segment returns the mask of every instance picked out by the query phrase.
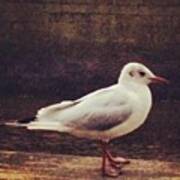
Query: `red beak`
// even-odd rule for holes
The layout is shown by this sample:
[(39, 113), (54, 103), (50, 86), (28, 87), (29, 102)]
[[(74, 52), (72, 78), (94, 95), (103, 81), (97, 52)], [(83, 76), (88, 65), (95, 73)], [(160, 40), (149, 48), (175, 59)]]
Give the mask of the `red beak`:
[(164, 78), (159, 76), (154, 76), (156, 77), (151, 77), (150, 79), (152, 83), (164, 83), (168, 84), (170, 82), (168, 80)]

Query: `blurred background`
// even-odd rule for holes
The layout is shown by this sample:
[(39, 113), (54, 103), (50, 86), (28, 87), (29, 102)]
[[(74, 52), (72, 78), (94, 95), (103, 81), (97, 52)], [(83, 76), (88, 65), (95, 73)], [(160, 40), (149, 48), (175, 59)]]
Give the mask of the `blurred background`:
[[(171, 81), (170, 85), (166, 86), (162, 85), (158, 86), (153, 85), (151, 88), (153, 92), (154, 100), (154, 105), (147, 122), (140, 129), (125, 137), (113, 141), (112, 145), (114, 153), (136, 158), (154, 158), (172, 160), (180, 160), (179, 150), (180, 146), (180, 67), (180, 0), (150, 0), (146, 1), (142, 0), (114, 0), (110, 1), (106, 0), (1, 0), (0, 5), (0, 121), (4, 122), (25, 117), (34, 115), (38, 108), (67, 99), (73, 99), (78, 98), (96, 89), (108, 86), (116, 83), (121, 69), (124, 64), (131, 61), (136, 61), (144, 63), (156, 73), (165, 77)], [(11, 150), (37, 152), (44, 152), (89, 155), (99, 155), (100, 152), (95, 143), (85, 139), (79, 139), (68, 135), (49, 132), (28, 131), (20, 128), (12, 128), (1, 126), (0, 135), (0, 149), (5, 150)]]

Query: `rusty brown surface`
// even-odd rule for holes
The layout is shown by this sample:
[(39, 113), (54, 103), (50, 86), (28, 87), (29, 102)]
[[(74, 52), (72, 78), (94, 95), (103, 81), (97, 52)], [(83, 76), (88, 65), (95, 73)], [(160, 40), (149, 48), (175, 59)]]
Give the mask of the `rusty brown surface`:
[[(101, 163), (101, 159), (98, 157), (85, 157), (69, 155), (57, 155), (38, 153), (12, 152), (4, 151), (0, 151), (0, 179), (16, 180), (15, 179), (19, 180), (28, 179), (26, 180), (38, 179), (42, 179), (53, 180), (57, 179), (62, 180), (77, 179), (82, 180), (89, 179), (102, 179), (100, 169)], [(115, 179), (128, 180), (146, 180), (150, 179), (157, 180), (178, 180), (180, 177), (180, 163), (174, 162), (170, 162), (154, 160), (132, 159), (130, 165), (126, 165), (122, 170), (123, 174)], [(112, 179), (110, 178), (104, 178), (107, 179)]]

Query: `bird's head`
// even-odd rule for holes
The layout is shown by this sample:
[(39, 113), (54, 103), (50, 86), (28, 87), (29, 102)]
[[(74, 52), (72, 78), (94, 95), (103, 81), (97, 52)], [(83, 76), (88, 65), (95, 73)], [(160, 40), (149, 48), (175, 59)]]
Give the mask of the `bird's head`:
[(169, 81), (164, 78), (156, 75), (151, 71), (144, 65), (140, 63), (133, 62), (125, 65), (122, 70), (120, 75), (119, 82), (130, 82), (142, 84), (147, 85), (151, 83), (169, 83), (167, 82)]

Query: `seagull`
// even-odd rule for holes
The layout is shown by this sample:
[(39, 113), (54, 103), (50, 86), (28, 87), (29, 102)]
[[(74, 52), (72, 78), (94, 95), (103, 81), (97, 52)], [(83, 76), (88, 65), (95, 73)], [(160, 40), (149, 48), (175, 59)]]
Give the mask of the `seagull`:
[(157, 76), (144, 65), (136, 62), (130, 62), (123, 67), (117, 83), (111, 86), (90, 93), (76, 100), (68, 100), (42, 108), (37, 112), (36, 116), (32, 118), (28, 118), (11, 123), (11, 122), (5, 124), (9, 125), (22, 126), (30, 130), (47, 130), (68, 133), (77, 137), (92, 139), (100, 142), (102, 150), (102, 175), (105, 176), (116, 177), (120, 175), (122, 165), (129, 163), (129, 160), (122, 157), (113, 157), (108, 148), (109, 142), (115, 138), (125, 136), (141, 126), (146, 120), (152, 106), (152, 95), (148, 85), (151, 83), (169, 83), (164, 77)]

